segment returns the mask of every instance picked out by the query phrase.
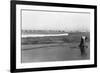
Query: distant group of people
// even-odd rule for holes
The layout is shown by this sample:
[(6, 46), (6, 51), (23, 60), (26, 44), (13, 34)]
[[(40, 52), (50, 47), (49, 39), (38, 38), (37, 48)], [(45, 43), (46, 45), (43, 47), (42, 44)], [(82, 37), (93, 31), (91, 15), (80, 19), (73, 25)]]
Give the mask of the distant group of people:
[(81, 54), (81, 56), (86, 56), (87, 55), (86, 50), (87, 46), (86, 43), (87, 37), (85, 36), (81, 36), (81, 40), (79, 46)]

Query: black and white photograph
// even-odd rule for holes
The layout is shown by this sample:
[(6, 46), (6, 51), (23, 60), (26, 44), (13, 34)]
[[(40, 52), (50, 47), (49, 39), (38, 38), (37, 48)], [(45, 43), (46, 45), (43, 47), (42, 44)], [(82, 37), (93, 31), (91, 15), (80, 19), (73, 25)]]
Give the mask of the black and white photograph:
[(90, 59), (90, 13), (84, 12), (76, 12), (58, 11), (54, 11), (36, 10), (22, 10), (21, 13), (22, 18), (21, 39), (21, 51), (22, 57), (21, 55), (22, 61), (22, 63), (31, 62), (37, 62), (54, 61), (59, 61), (76, 60), (81, 60)]
[(16, 55), (16, 69), (25, 68), (35, 68), (46, 67), (65, 66), (77, 66), (86, 65), (83, 67), (90, 65), (96, 66), (95, 65), (96, 50), (94, 42), (96, 42), (96, 34), (95, 30), (96, 22), (95, 10), (96, 11), (95, 6), (75, 5), (60, 4), (52, 3), (39, 3), (37, 2), (29, 3), (29, 6), (27, 2), (25, 4), (27, 5), (24, 5), (24, 3), (23, 1), (21, 6), (21, 2), (16, 2), (16, 9), (15, 13), (13, 11), (13, 15), (15, 14), (15, 20), (13, 19), (14, 17), (12, 17), (12, 21), (14, 20), (16, 25), (16, 29), (13, 28), (13, 30), (16, 30)]

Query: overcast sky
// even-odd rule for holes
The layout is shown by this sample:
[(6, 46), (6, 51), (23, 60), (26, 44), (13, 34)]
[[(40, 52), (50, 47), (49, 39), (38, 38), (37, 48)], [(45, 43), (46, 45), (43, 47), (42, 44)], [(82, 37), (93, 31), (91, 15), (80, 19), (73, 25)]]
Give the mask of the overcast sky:
[(40, 11), (27, 11), (23, 10), (22, 13), (22, 29), (26, 29), (39, 30), (58, 30), (73, 31), (89, 31), (90, 29), (90, 14), (88, 13), (77, 13), (63, 12), (54, 12)]

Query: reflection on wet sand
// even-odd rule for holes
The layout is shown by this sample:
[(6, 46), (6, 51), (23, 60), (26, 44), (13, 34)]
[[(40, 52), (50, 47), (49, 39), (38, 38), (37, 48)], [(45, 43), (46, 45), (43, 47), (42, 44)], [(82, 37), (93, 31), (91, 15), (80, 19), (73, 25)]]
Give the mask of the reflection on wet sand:
[(34, 45), (27, 45), (27, 47), (24, 45), (22, 45), (22, 63), (34, 62), (38, 62), (53, 61), (60, 61), (75, 60), (82, 60), (89, 59), (90, 55), (89, 51), (90, 53), (89, 43), (86, 44), (88, 44), (88, 48), (86, 49), (87, 55), (85, 56), (81, 56), (80, 49), (76, 46), (80, 43), (65, 43), (61, 44), (52, 44), (54, 45), (50, 44), (47, 45), (45, 44), (41, 46), (40, 44), (40, 48), (38, 44), (38, 47)]

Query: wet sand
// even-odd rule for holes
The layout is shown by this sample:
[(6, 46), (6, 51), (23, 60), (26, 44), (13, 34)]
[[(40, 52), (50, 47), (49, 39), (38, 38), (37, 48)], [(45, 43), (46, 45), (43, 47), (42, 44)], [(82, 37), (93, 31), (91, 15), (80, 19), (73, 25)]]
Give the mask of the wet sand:
[(61, 61), (76, 60), (85, 60), (90, 58), (90, 48), (89, 43), (87, 43), (88, 47), (86, 50), (87, 54), (86, 56), (81, 56), (81, 53), (79, 47), (78, 48), (79, 43), (63, 43), (61, 44), (49, 44), (35, 45), (22, 45), (21, 59), (22, 63), (37, 62), (42, 62), (57, 61)]

